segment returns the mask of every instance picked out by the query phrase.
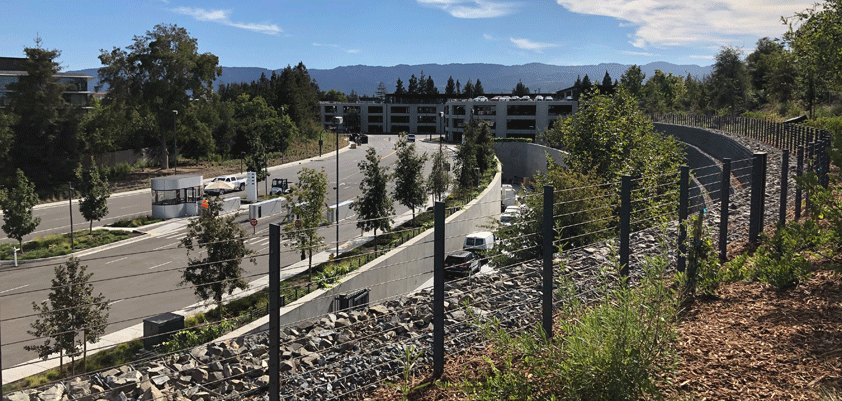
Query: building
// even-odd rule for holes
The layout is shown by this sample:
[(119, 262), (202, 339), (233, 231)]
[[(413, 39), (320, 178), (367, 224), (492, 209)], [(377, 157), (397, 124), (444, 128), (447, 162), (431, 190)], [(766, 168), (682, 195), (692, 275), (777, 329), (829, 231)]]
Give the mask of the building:
[[(556, 119), (576, 112), (578, 102), (571, 100), (542, 100), (545, 95), (531, 95), (528, 100), (513, 100), (507, 95), (491, 95), (470, 99), (455, 99), (442, 95), (398, 96), (389, 93), (384, 101), (350, 102), (320, 102), (321, 122), (325, 129), (333, 129), (333, 117), (343, 117), (344, 130), (373, 134), (405, 132), (420, 135), (444, 135), (448, 141), (461, 142), (464, 123), (474, 118), (488, 121), (493, 135), (502, 138), (535, 138), (537, 133), (551, 127)], [(355, 113), (360, 117), (347, 118)]]
[[(94, 93), (89, 91), (88, 84), (94, 77), (88, 75), (76, 73), (58, 73), (56, 76), (60, 83), (67, 85), (67, 89), (63, 95), (64, 98), (70, 105), (86, 107), (89, 103), (89, 97)], [(25, 58), (0, 57), (0, 107), (5, 107), (10, 104), (12, 91), (8, 85), (18, 82), (19, 77), (27, 74), (24, 67)]]

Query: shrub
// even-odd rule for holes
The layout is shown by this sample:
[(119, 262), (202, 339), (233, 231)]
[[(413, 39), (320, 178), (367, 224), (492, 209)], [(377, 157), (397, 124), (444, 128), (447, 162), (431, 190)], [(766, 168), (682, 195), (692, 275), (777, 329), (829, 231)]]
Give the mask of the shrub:
[(764, 244), (759, 247), (752, 259), (756, 278), (761, 281), (782, 289), (793, 287), (808, 276), (809, 263), (804, 256), (804, 251), (812, 245), (799, 224), (795, 224), (787, 227), (778, 226), (777, 230), (771, 238), (764, 234), (763, 239)]

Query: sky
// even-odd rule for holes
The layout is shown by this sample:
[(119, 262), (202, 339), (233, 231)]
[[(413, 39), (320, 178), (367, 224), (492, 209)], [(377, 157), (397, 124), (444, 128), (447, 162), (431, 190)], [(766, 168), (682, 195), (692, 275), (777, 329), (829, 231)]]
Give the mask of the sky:
[(186, 29), (198, 42), (199, 52), (217, 54), (221, 66), (277, 69), (303, 62), (310, 70), (352, 65), (390, 66), (408, 64), (485, 63), (515, 65), (537, 62), (558, 65), (586, 65), (603, 63), (644, 64), (657, 61), (708, 66), (722, 46), (734, 46), (749, 54), (760, 37), (781, 37), (788, 28), (780, 19), (812, 6), (815, 0), (371, 0), (243, 0), (239, 1), (139, 0), (97, 0), (77, 1), (55, 0), (0, 0), (3, 16), (0, 26), (0, 56), (18, 57), (40, 37), (44, 48), (61, 50), (59, 61), (65, 71), (101, 67), (98, 57), (102, 50), (124, 48), (158, 24), (173, 24)]

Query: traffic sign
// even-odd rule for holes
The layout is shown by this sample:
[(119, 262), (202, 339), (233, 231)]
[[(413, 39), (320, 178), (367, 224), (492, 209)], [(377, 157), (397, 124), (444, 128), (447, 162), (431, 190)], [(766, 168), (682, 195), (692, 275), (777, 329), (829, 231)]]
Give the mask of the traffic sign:
[(300, 219), (295, 220), (295, 224), (294, 222), (296, 228), (300, 228), (302, 225), (302, 221), (301, 223)]
[(253, 227), (257, 225), (258, 224), (258, 220), (256, 218), (252, 218), (250, 221), (250, 223)]

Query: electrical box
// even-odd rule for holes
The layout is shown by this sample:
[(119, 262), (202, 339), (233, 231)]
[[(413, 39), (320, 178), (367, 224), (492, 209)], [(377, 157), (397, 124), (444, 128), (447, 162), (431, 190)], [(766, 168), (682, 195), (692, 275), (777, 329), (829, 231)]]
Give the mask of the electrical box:
[(247, 172), (246, 183), (246, 199), (253, 202), (257, 200), (257, 176), (255, 172)]

